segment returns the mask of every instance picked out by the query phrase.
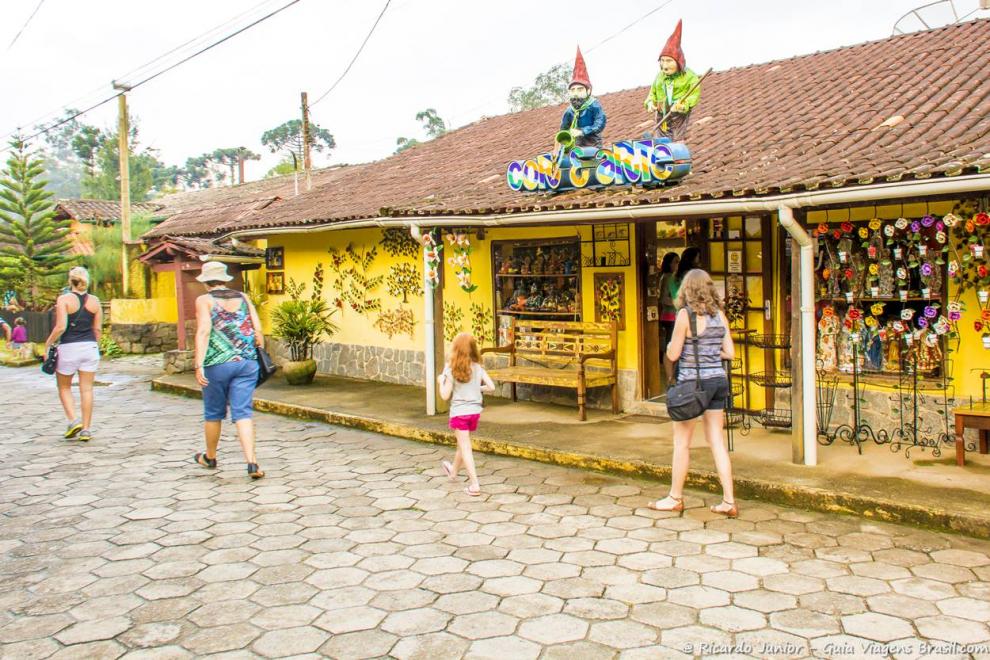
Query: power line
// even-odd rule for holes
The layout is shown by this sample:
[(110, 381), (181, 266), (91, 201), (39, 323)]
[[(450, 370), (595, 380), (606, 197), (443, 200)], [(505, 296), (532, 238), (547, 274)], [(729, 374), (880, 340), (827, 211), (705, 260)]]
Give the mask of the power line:
[[(584, 52), (590, 53), (597, 49), (608, 42), (624, 33), (655, 13), (671, 4), (675, 0), (666, 0), (656, 7), (613, 34), (607, 37)], [(483, 108), (495, 99), (489, 97), (484, 103), (480, 104), (454, 116), (455, 119), (459, 118), (472, 113), (477, 110)], [(568, 61), (563, 61), (555, 64), (555, 66), (568, 64)]]
[[(166, 68), (149, 75), (141, 80), (130, 85), (123, 86), (126, 92), (135, 89), (194, 58), (229, 40), (264, 21), (274, 16), (300, 1), (301, 0), (290, 0), (287, 4), (253, 21), (245, 26), (175, 62)], [(45, 127), (39, 131), (23, 138), (24, 141), (29, 141), (109, 102), (121, 95), (120, 91), (80, 111), (74, 112), (55, 123)], [(8, 148), (0, 149), (1, 153), (10, 149)]]
[(21, 36), (32, 20), (45, 2), (45, 0), (39, 0), (39, 1), (34, 10), (28, 18), (7, 47), (7, 52), (11, 49)]
[(332, 84), (330, 88), (308, 106), (311, 108), (321, 101), (334, 90), (341, 81), (342, 81), (358, 58), (374, 32), (389, 6), (392, 0), (387, 0), (384, 6), (361, 45), (339, 78)]

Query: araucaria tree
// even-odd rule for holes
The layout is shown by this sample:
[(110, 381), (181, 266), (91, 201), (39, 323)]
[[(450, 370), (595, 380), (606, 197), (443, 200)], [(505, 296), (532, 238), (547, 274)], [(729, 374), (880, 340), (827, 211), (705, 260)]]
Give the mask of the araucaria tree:
[(45, 190), (46, 183), (41, 177), (44, 170), (43, 161), (29, 151), (26, 142), (16, 137), (10, 143), (11, 151), (6, 167), (0, 173), (0, 279), (13, 283), (18, 296), (29, 308), (40, 309), (52, 301), (55, 292), (63, 283), (58, 276), (66, 274), (73, 258), (69, 253), (69, 220), (56, 220), (53, 211), (52, 193)]
[[(270, 149), (272, 153), (286, 152), (295, 156), (301, 166), (303, 158), (303, 129), (302, 120), (295, 119), (286, 122), (274, 128), (264, 132), (261, 138), (261, 143)], [(328, 130), (321, 128), (315, 123), (309, 122), (309, 142), (311, 150), (319, 152), (326, 150), (331, 150), (336, 147), (334, 138)]]

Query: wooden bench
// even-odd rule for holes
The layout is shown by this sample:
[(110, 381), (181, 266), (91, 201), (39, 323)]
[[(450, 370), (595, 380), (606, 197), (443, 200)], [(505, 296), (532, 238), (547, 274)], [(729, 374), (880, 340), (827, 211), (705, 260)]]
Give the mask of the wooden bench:
[(510, 345), (484, 349), (482, 353), (508, 354), (509, 366), (488, 371), (493, 380), (512, 384), (511, 390), (512, 400), (517, 401), (516, 383), (569, 388), (577, 390), (578, 414), (581, 421), (586, 421), (586, 390), (592, 387), (611, 386), (612, 410), (616, 415), (619, 411), (617, 356), (617, 328), (614, 322), (529, 321), (513, 317), (509, 331)]

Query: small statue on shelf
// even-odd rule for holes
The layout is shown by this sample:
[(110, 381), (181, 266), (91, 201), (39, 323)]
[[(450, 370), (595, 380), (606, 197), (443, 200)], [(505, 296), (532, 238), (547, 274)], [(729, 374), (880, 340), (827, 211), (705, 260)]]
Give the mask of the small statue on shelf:
[(830, 305), (823, 309), (822, 317), (818, 324), (818, 346), (816, 360), (818, 369), (829, 372), (835, 370), (837, 366), (836, 341), (840, 326), (840, 322)]
[(547, 269), (548, 274), (560, 274), (563, 270), (560, 254), (559, 250), (552, 250), (549, 255)]
[(864, 362), (867, 369), (878, 372), (882, 370), (884, 357), (883, 344), (878, 328), (869, 328), (864, 332), (865, 346), (865, 358)]
[(509, 259), (501, 262), (499, 269), (499, 274), (509, 274), (510, 270), (510, 264)]
[(519, 257), (513, 256), (510, 261), (510, 266), (508, 272), (510, 274), (519, 274), (520, 270), (520, 262)]
[(938, 335), (934, 331), (929, 328), (925, 328), (914, 343), (913, 350), (917, 360), (917, 368), (919, 372), (928, 373), (934, 372), (941, 366), (942, 354)]
[(541, 275), (546, 274), (546, 261), (543, 253), (542, 248), (537, 248), (535, 258), (532, 267), (533, 274)]
[(564, 262), (563, 266), (564, 266), (563, 270), (565, 275), (570, 275), (574, 274), (575, 268), (575, 263), (572, 257), (568, 256)]
[(513, 295), (515, 302), (509, 305), (508, 309), (515, 311), (524, 311), (526, 308), (528, 296), (524, 289), (518, 288)]
[(531, 274), (531, 257), (528, 255), (523, 258), (521, 267), (520, 274), (527, 275)]
[(886, 330), (884, 366), (884, 370), (893, 373), (898, 373), (901, 369), (901, 335), (896, 329), (893, 322), (888, 322), (886, 326)]

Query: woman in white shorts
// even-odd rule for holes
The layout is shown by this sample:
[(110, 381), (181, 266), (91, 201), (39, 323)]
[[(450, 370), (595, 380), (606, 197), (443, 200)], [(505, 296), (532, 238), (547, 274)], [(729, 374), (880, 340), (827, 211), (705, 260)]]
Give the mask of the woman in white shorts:
[[(59, 397), (69, 423), (64, 436), (89, 442), (93, 407), (93, 385), (100, 358), (98, 345), (102, 326), (102, 311), (99, 299), (87, 293), (89, 282), (89, 273), (84, 267), (73, 267), (69, 273), (70, 291), (58, 297), (56, 304), (56, 317), (55, 326), (46, 342), (45, 350), (57, 343), (56, 377)], [(81, 418), (76, 417), (71, 387), (73, 377), (77, 372), (79, 376)]]

